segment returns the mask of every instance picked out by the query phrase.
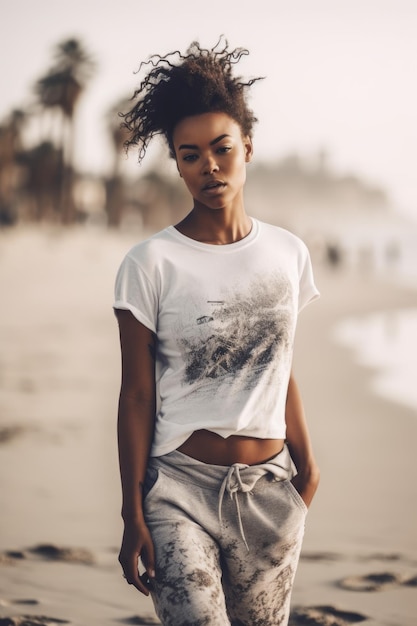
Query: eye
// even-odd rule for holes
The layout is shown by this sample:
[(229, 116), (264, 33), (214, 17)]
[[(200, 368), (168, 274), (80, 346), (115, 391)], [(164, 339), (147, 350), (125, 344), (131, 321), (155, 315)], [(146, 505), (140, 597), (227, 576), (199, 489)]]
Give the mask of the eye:
[(184, 155), (183, 160), (184, 161), (189, 162), (193, 162), (198, 159), (198, 155), (194, 153), (195, 154), (188, 154)]
[(231, 151), (232, 147), (230, 146), (222, 146), (218, 148), (217, 152), (220, 154), (225, 154)]

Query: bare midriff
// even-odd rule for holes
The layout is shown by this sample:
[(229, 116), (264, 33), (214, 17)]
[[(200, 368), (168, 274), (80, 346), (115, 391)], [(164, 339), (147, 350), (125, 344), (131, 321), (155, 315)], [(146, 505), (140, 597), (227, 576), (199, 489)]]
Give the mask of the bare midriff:
[(215, 433), (205, 430), (198, 430), (193, 433), (177, 450), (204, 463), (229, 466), (235, 463), (240, 463), (250, 465), (259, 464), (274, 457), (283, 449), (284, 443), (284, 439), (263, 439), (234, 435), (230, 436), (226, 439)]

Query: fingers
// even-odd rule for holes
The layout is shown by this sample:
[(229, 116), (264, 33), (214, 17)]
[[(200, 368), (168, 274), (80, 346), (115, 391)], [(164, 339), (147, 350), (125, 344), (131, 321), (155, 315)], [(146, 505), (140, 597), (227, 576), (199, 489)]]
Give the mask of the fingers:
[[(153, 542), (146, 526), (142, 525), (138, 526), (132, 525), (126, 525), (124, 531), (122, 545), (119, 556), (119, 561), (122, 567), (127, 583), (132, 585), (147, 597), (152, 587), (152, 581), (155, 577), (155, 559)], [(146, 569), (144, 574), (140, 575), (138, 569), (139, 557)]]
[(123, 577), (129, 585), (133, 585), (135, 588), (146, 596), (150, 595), (149, 594), (149, 590), (146, 586), (144, 581), (142, 581), (139, 575), (138, 564), (140, 553), (136, 551), (132, 554), (126, 555), (122, 547), (119, 556), (119, 562), (122, 567), (123, 571)]
[(139, 573), (130, 577), (126, 575), (124, 576), (128, 584), (133, 586), (140, 592), (146, 596), (149, 596), (150, 590), (150, 582), (146, 571), (143, 576), (139, 576)]
[[(126, 581), (131, 585), (132, 585), (142, 593), (147, 596), (152, 588), (152, 581), (155, 577), (155, 564), (154, 549), (152, 541), (150, 541), (142, 548), (141, 552), (136, 551), (131, 555), (126, 556), (122, 551), (119, 556), (119, 561), (122, 567)], [(140, 557), (146, 570), (142, 575), (139, 574), (138, 563)]]
[(145, 574), (141, 576), (140, 577), (138, 573), (130, 583), (127, 579), (126, 579), (128, 583), (132, 585), (140, 592), (146, 596), (149, 596), (150, 590), (150, 585), (148, 577), (146, 571)]
[(155, 579), (155, 561), (154, 546), (152, 541), (150, 540), (144, 547), (142, 551), (142, 561), (146, 569), (146, 573), (149, 578), (151, 582), (154, 577)]

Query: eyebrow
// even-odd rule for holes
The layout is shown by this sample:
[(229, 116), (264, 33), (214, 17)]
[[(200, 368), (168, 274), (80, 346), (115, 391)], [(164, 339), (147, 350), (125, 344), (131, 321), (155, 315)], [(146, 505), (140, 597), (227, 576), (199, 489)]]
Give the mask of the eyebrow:
[[(195, 144), (181, 144), (178, 149), (179, 150), (185, 149), (194, 150), (198, 150), (198, 146)], [(226, 137), (230, 137), (230, 135), (226, 134), (222, 134), (216, 138), (211, 141), (209, 145), (211, 146), (216, 144)]]

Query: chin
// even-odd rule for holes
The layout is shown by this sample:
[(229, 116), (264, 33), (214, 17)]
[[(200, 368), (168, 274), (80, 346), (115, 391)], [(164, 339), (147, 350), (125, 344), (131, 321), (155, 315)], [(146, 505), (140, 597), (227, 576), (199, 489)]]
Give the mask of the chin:
[(221, 201), (217, 202), (219, 203), (213, 202), (209, 204), (206, 202), (198, 202), (198, 206), (199, 206), (204, 209), (210, 211), (220, 211), (226, 208), (226, 206), (225, 202), (219, 202)]

